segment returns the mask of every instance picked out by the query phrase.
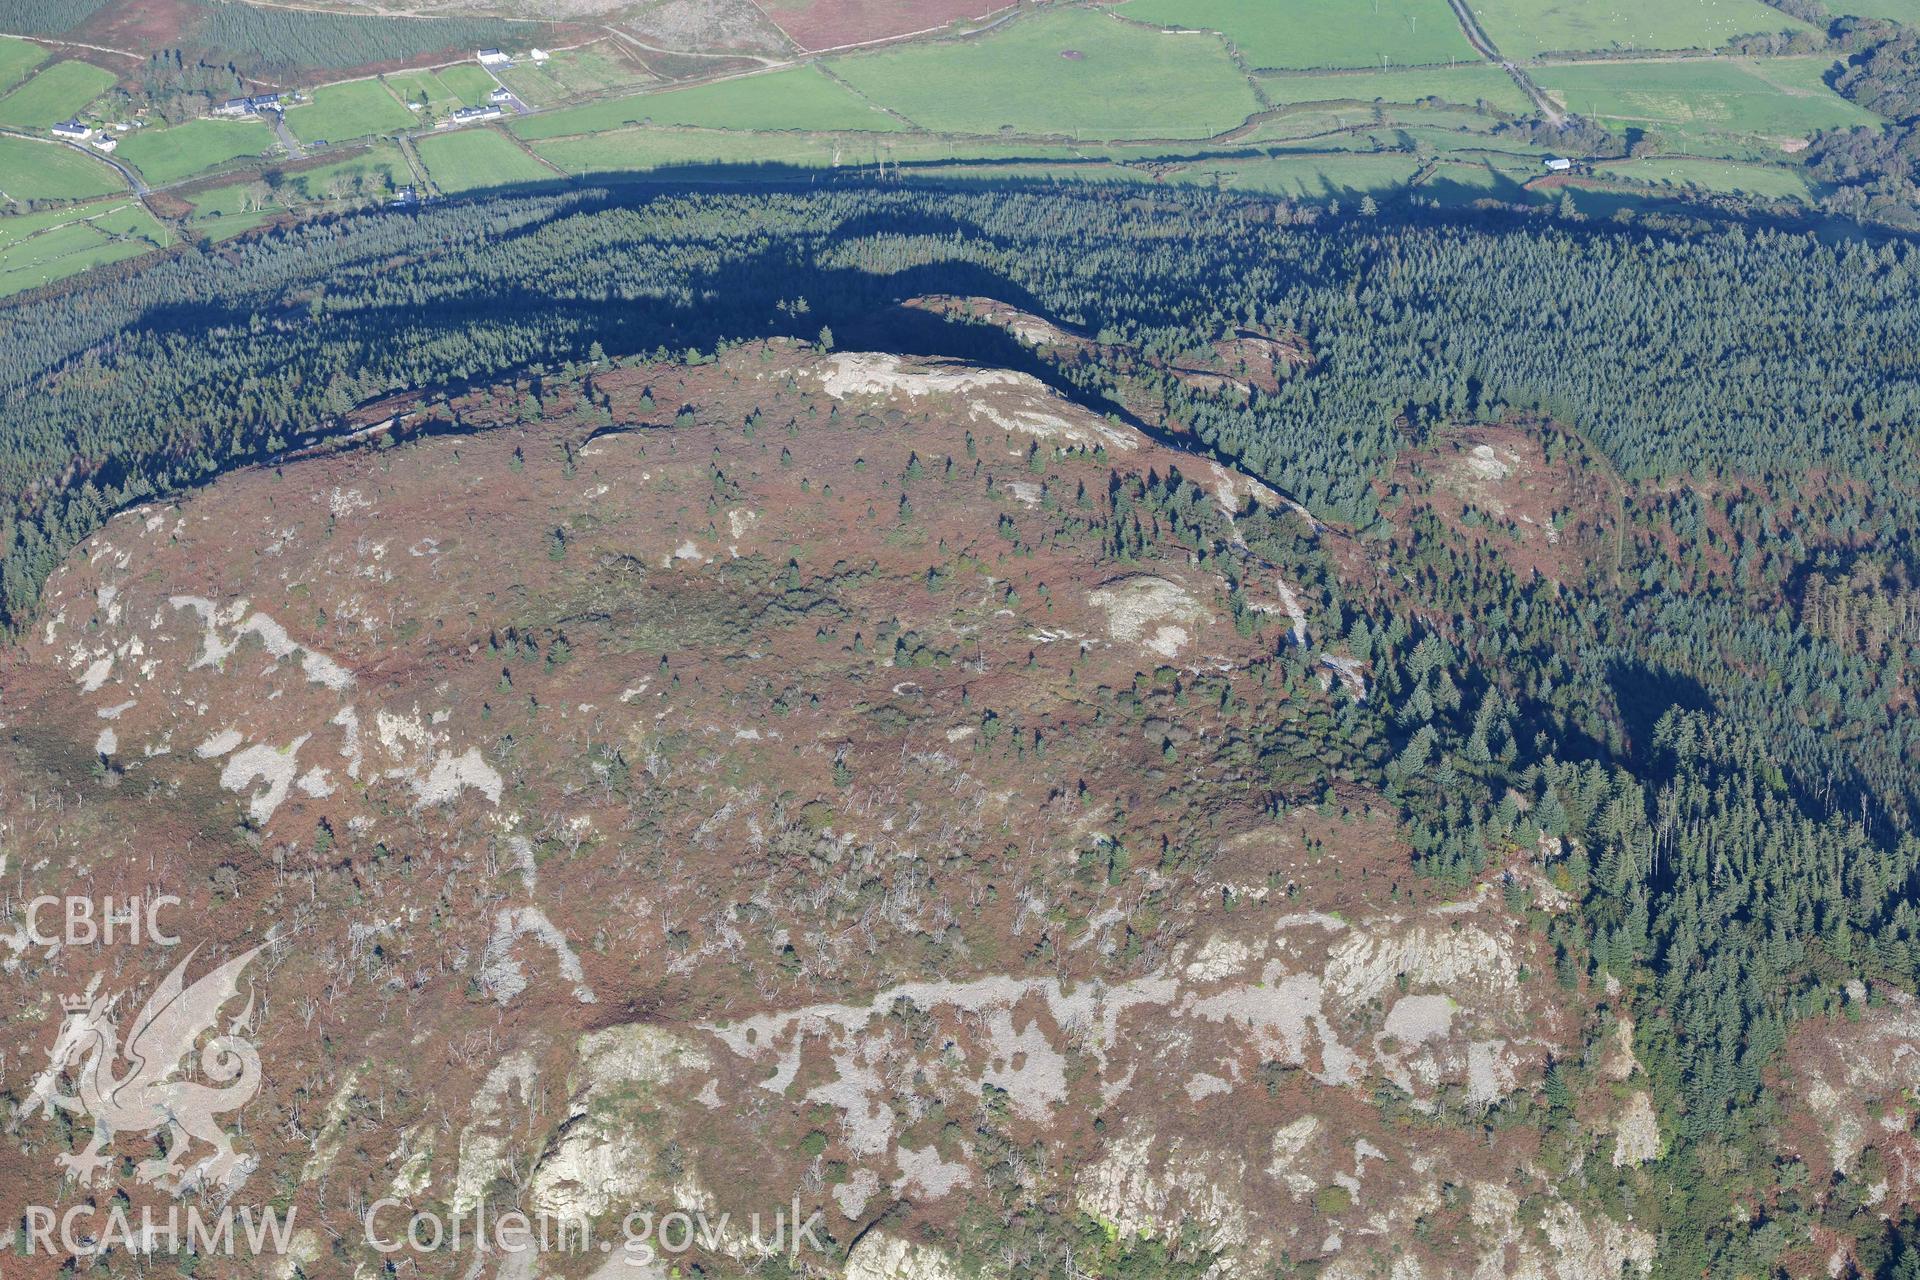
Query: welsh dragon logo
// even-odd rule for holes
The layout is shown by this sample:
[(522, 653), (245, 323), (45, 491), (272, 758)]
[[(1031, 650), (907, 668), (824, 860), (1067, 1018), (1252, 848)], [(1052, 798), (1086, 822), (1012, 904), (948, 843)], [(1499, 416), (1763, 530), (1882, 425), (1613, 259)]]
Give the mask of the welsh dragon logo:
[[(56, 1157), (69, 1176), (86, 1186), (111, 1159), (107, 1150), (117, 1134), (166, 1134), (166, 1153), (136, 1166), (137, 1179), (176, 1194), (191, 1186), (235, 1186), (253, 1166), (237, 1151), (216, 1117), (244, 1106), (261, 1087), (260, 1061), (254, 1045), (238, 1033), (252, 1021), (252, 994), (240, 1016), (204, 1045), (199, 1056), (200, 1071), (213, 1085), (175, 1077), (183, 1059), (216, 1023), (221, 1008), (238, 993), (240, 973), (268, 943), (237, 956), (187, 986), (183, 975), (197, 947), (165, 976), (134, 1019), (123, 1047), (112, 1009), (126, 992), (100, 996), (97, 975), (82, 996), (62, 999), (67, 1016), (49, 1056), (49, 1065), (38, 1077), (15, 1123), (39, 1109), (58, 1108), (92, 1118), (93, 1134), (86, 1150)], [(214, 1149), (190, 1167), (186, 1161), (194, 1139)], [(78, 1084), (75, 1095), (59, 1093), (61, 1078), (71, 1072)]]

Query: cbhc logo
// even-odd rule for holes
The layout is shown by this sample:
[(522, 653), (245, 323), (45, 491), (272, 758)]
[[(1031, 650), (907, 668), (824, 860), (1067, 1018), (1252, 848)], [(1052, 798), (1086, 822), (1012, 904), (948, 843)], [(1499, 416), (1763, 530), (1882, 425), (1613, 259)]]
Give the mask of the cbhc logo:
[[(144, 900), (137, 895), (120, 901), (111, 896), (96, 900), (82, 896), (41, 895), (27, 903), (26, 926), (28, 940), (36, 946), (87, 946), (98, 942), (104, 945), (149, 943), (162, 946), (178, 945), (180, 938), (163, 930), (158, 916), (162, 908), (181, 905), (181, 899), (170, 894)], [(43, 934), (40, 921), (44, 909), (57, 908), (55, 916), (63, 928), (59, 934)]]

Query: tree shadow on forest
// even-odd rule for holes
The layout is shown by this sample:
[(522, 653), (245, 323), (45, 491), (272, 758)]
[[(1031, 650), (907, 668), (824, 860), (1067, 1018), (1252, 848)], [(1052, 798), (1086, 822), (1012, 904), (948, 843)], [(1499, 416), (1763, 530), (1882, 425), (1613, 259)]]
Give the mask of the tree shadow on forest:
[(1644, 663), (1618, 662), (1609, 669), (1609, 680), (1627, 739), (1626, 750), (1627, 757), (1645, 765), (1659, 719), (1672, 710), (1712, 713), (1717, 708), (1708, 687), (1690, 676)]
[[(402, 335), (414, 346), (456, 342), (500, 319), (539, 312), (558, 322), (578, 357), (595, 343), (616, 356), (713, 350), (721, 343), (782, 337), (812, 341), (830, 328), (837, 348), (952, 359), (1027, 373), (1092, 412), (1115, 417), (1152, 436), (1161, 434), (1095, 384), (1076, 382), (1000, 326), (902, 304), (932, 294), (989, 298), (1064, 325), (1072, 322), (1049, 314), (1024, 285), (970, 260), (923, 263), (884, 273), (817, 263), (817, 255), (783, 244), (722, 263), (675, 290), (695, 303), (629, 296), (559, 297), (522, 287), (500, 289), (495, 281), (476, 281), (471, 290), (418, 303), (404, 302), (329, 311), (313, 322), (330, 327), (329, 339), (378, 350)], [(191, 342), (212, 327), (245, 328), (260, 310), (256, 302), (228, 305), (197, 301), (150, 309), (137, 327), (167, 342)], [(942, 235), (942, 230), (877, 209), (834, 227), (831, 242), (906, 232)], [(547, 354), (540, 359), (480, 373), (468, 381), (407, 388), (424, 400), (460, 394), (523, 377), (531, 364), (554, 362)], [(290, 447), (307, 448), (352, 430), (343, 422), (339, 430), (261, 446), (226, 461), (220, 472), (281, 457)], [(109, 459), (95, 480), (111, 486), (145, 459)], [(783, 305), (798, 297), (808, 300), (805, 316), (795, 316)], [(544, 222), (510, 232), (503, 240), (537, 231)], [(568, 208), (567, 214), (593, 211), (598, 201)], [(957, 219), (950, 231), (979, 232)]]

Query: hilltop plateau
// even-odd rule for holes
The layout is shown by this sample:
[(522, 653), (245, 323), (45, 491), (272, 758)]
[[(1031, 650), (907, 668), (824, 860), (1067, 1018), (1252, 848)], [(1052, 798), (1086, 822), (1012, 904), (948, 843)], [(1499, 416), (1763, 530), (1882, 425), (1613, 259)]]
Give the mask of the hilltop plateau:
[[(78, 875), (100, 894), (171, 888), (213, 954), (274, 940), (254, 1016), (266, 1083), (245, 1131), (252, 1192), (301, 1208), (306, 1274), (376, 1274), (352, 1209), (387, 1195), (464, 1214), (483, 1202), (609, 1221), (640, 1205), (733, 1215), (799, 1200), (824, 1212), (825, 1273), (937, 1277), (1047, 1249), (1158, 1250), (1162, 1264), (1243, 1276), (1314, 1261), (1328, 1274), (1616, 1276), (1652, 1256), (1646, 1231), (1562, 1198), (1537, 1148), (1547, 1066), (1600, 1042), (1613, 1090), (1577, 1100), (1624, 1165), (1653, 1157), (1662, 1139), (1629, 1043), (1604, 993), (1561, 986), (1536, 919), (1568, 905), (1529, 858), (1451, 891), (1415, 874), (1393, 807), (1316, 758), (1369, 697), (1369, 671), (1324, 634), (1310, 520), (1263, 486), (1073, 403), (1030, 375), (945, 361), (767, 344), (694, 365), (634, 363), (492, 389), (404, 412), (351, 447), (236, 473), (199, 492), (118, 515), (57, 571), (5, 678), (4, 822), (32, 862), (12, 869), (17, 894)], [(35, 1062), (59, 992), (90, 960), (16, 939), (6, 968), (41, 994), (8, 1028), (7, 1061)], [(29, 1125), (8, 1177), (51, 1178), (45, 1130)], [(707, 1242), (705, 1266), (753, 1260), (738, 1229)]]

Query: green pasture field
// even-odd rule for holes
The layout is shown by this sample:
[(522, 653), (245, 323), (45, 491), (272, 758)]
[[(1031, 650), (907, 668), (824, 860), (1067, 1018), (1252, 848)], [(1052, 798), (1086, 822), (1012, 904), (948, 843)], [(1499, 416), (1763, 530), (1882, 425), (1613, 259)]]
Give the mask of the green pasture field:
[(558, 175), (529, 155), (505, 135), (491, 128), (473, 127), (419, 139), (415, 146), (434, 183), (447, 193), (454, 193), (489, 186), (555, 181)]
[(582, 95), (655, 83), (657, 78), (608, 48), (608, 41), (578, 49), (553, 52), (543, 66), (523, 61), (501, 73), (500, 79), (527, 103), (543, 106)]
[(1365, 194), (1378, 194), (1407, 186), (1419, 169), (1419, 163), (1411, 156), (1390, 153), (1338, 155), (1283, 155), (1218, 163), (1200, 161), (1182, 171), (1181, 180), (1234, 190), (1253, 191), (1300, 199), (1324, 200), (1332, 198), (1355, 200)]
[(222, 120), (209, 118), (194, 120), (170, 127), (151, 127), (134, 131), (125, 137), (116, 154), (139, 170), (148, 182), (158, 185), (172, 182), (242, 157), (258, 155), (273, 145), (272, 129), (260, 120)]
[[(1260, 121), (1240, 142), (1247, 143), (1291, 142), (1323, 136), (1337, 130), (1348, 130), (1372, 124), (1376, 118), (1373, 105), (1354, 102), (1295, 107)], [(1390, 109), (1385, 113), (1390, 120), (1398, 115), (1397, 110)]]
[(424, 103), (428, 110), (444, 113), (464, 104), (459, 96), (431, 70), (410, 70), (390, 73), (382, 77), (391, 92), (405, 103)]
[(1535, 147), (1520, 139), (1511, 137), (1494, 138), (1491, 132), (1408, 121), (1364, 130), (1354, 134), (1356, 147), (1371, 144), (1380, 149), (1419, 151), (1446, 158), (1462, 152), (1506, 156), (1511, 163), (1537, 171), (1546, 157), (1555, 153), (1545, 148)]
[(1447, 68), (1425, 68), (1386, 72), (1375, 71), (1264, 75), (1258, 80), (1261, 91), (1275, 105), (1348, 100), (1367, 102), (1415, 103), (1431, 98), (1472, 107), (1483, 100), (1493, 108), (1515, 115), (1532, 113), (1531, 103), (1513, 80), (1500, 68), (1483, 63)]
[(47, 57), (46, 50), (33, 42), (11, 37), (0, 37), (0, 91), (4, 91), (14, 86)]
[(111, 166), (68, 146), (16, 137), (0, 137), (0, 189), (9, 199), (23, 203), (31, 200), (80, 199), (126, 190), (126, 182)]
[(1218, 31), (1234, 44), (1248, 64), (1257, 68), (1373, 68), (1475, 61), (1477, 56), (1445, 0), (1195, 0), (1129, 0), (1115, 11), (1126, 18), (1171, 28), (1193, 28)]
[(1757, 33), (1806, 30), (1809, 25), (1757, 0), (1467, 0), (1487, 37), (1508, 57), (1532, 57), (1543, 53), (1616, 50), (1672, 50), (1721, 47), (1735, 36)]
[(274, 216), (274, 211), (259, 211), (248, 213), (238, 213), (193, 221), (194, 230), (216, 243), (253, 230), (265, 224)]
[[(248, 189), (254, 185), (250, 180), (192, 192), (185, 197), (195, 209), (189, 220), (193, 222), (243, 215), (249, 215), (263, 211), (249, 207), (250, 199)], [(266, 202), (272, 205), (273, 197), (269, 195)]]
[[(397, 146), (389, 142), (375, 145), (362, 154), (333, 163), (284, 173), (278, 187), (267, 200), (268, 211), (308, 202), (355, 198), (384, 199), (391, 190), (412, 184), (412, 174)], [(255, 184), (250, 180), (190, 192), (185, 197), (194, 207), (194, 221), (257, 211), (249, 207), (249, 189)]]
[(32, 213), (0, 214), (0, 248), (4, 248), (21, 240), (56, 227), (102, 215), (131, 202), (131, 197), (124, 194), (117, 196), (109, 196)]
[(1464, 157), (1439, 162), (1417, 188), (1419, 194), (1452, 205), (1465, 205), (1479, 199), (1497, 199), (1512, 202), (1530, 202), (1540, 198), (1524, 190), (1523, 182), (1539, 171), (1533, 168), (1517, 170), (1495, 160)]
[(485, 105), (493, 91), (500, 86), (494, 76), (476, 63), (461, 63), (438, 69), (437, 74), (442, 83), (467, 106)]
[(649, 121), (655, 124), (761, 131), (889, 131), (904, 128), (898, 120), (871, 105), (812, 65), (685, 88), (604, 101), (521, 118), (512, 127), (520, 136), (531, 139), (594, 133)]
[(1808, 200), (1812, 194), (1805, 176), (1797, 170), (1781, 166), (1754, 165), (1686, 157), (1648, 157), (1602, 163), (1595, 170), (1607, 175), (1660, 186), (1698, 189), (1718, 193), (1752, 195), (1766, 198)]
[(1023, 17), (976, 38), (935, 40), (890, 50), (841, 56), (830, 63), (833, 70), (871, 100), (895, 110), (919, 126), (932, 131), (988, 135), (1003, 131), (1115, 139), (1135, 137), (1205, 138), (1231, 128), (1259, 109), (1260, 104), (1218, 37), (1210, 34), (1166, 35), (1094, 10), (1073, 8)]
[(937, 165), (914, 169), (915, 179), (953, 183), (1064, 182), (1087, 183), (1130, 183), (1150, 185), (1156, 180), (1149, 173), (1106, 162), (1049, 164), (1036, 162), (974, 166), (958, 165)]
[(539, 155), (571, 174), (648, 171), (662, 169), (714, 170), (727, 177), (722, 167), (761, 164), (803, 168), (872, 167), (882, 164), (915, 166), (915, 174), (923, 169), (960, 170), (973, 166), (987, 172), (1030, 162), (1042, 166), (1076, 161), (1086, 154), (1111, 160), (1121, 159), (1121, 148), (1085, 149), (1056, 145), (958, 141), (918, 134), (753, 134), (716, 131), (636, 128), (601, 134), (544, 140), (532, 144)]
[(157, 247), (164, 247), (173, 243), (173, 233), (138, 202), (114, 203), (102, 212), (90, 215), (88, 220), (97, 228), (111, 235), (140, 237)]
[(372, 144), (363, 154), (322, 166), (285, 173), (283, 187), (293, 187), (304, 200), (323, 200), (355, 195), (380, 196), (389, 190), (411, 185), (413, 181), (412, 172), (398, 146), (389, 141)]
[(1818, 78), (1831, 61), (1824, 58), (1783, 58), (1754, 62), (1692, 60), (1618, 64), (1584, 64), (1538, 68), (1534, 78), (1570, 110), (1591, 117), (1645, 127), (1671, 127), (1685, 133), (1802, 136), (1819, 129), (1874, 123), (1875, 117), (1829, 90)]
[(1863, 17), (1877, 17), (1890, 19), (1911, 26), (1920, 26), (1920, 0), (1836, 0), (1831, 12)]
[(283, 211), (272, 195), (264, 207), (253, 207), (248, 189), (253, 183), (235, 183), (224, 186), (195, 192), (188, 197), (195, 208), (187, 223), (193, 232), (217, 242), (258, 227)]
[(391, 133), (415, 125), (416, 117), (377, 78), (326, 86), (313, 91), (311, 103), (294, 107), (286, 112), (287, 125), (302, 142), (321, 140), (335, 141)]
[(0, 99), (0, 124), (20, 128), (44, 129), (73, 116), (113, 85), (117, 79), (112, 73), (83, 62), (61, 61), (38, 71)]
[(717, 131), (635, 128), (585, 136), (542, 140), (533, 145), (538, 155), (571, 174), (733, 165), (770, 164), (824, 169), (835, 164), (868, 165), (892, 158), (892, 148), (883, 144), (878, 135), (836, 137), (818, 134), (785, 133), (749, 134)]
[(0, 297), (43, 285), (100, 265), (133, 257), (172, 243), (172, 235), (138, 204), (115, 205), (91, 218), (48, 227), (37, 233), (0, 243)]

